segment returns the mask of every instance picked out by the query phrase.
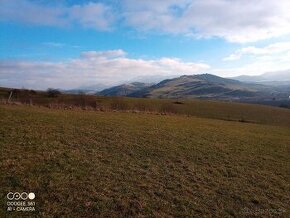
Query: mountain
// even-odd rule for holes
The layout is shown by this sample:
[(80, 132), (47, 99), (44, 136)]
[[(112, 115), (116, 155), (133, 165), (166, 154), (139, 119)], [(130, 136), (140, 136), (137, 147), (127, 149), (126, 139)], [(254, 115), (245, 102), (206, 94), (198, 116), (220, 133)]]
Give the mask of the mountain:
[(252, 98), (256, 96), (262, 96), (265, 91), (270, 89), (267, 86), (261, 85), (243, 83), (236, 80), (228, 79), (209, 74), (202, 74), (200, 75), (191, 75), (189, 76), (185, 75), (177, 78), (165, 80), (157, 84), (142, 90), (136, 92), (129, 95), (129, 96), (136, 97), (164, 98), (198, 98), (221, 99), (232, 99), (230, 100), (245, 98)]
[(133, 82), (149, 83), (156, 84), (160, 82), (161, 81), (168, 79), (176, 78), (179, 75), (166, 75), (168, 76), (162, 75), (148, 75), (146, 76), (138, 76), (133, 78), (129, 81), (128, 82), (128, 83)]
[(284, 106), (290, 107), (290, 102), (289, 98), (290, 92), (290, 86), (286, 85), (281, 85), (280, 82), (276, 82), (275, 85), (268, 85), (257, 83), (242, 82), (237, 80), (219, 77), (211, 74), (202, 74), (198, 75), (186, 75), (171, 79), (167, 79), (162, 81), (157, 84), (153, 85), (147, 83), (133, 82), (135, 83), (124, 84), (103, 90), (103, 91), (96, 93), (97, 95), (112, 96), (143, 97), (148, 98), (195, 99), (193, 98), (231, 101), (263, 104), (275, 106)]
[(247, 82), (254, 83), (258, 82), (265, 81), (265, 77), (264, 79), (263, 75), (254, 76), (242, 75), (240, 76), (228, 78), (230, 79), (237, 80), (243, 82)]
[(102, 89), (108, 88), (108, 86), (103, 84), (93, 84), (95, 85), (91, 85), (81, 86), (77, 88), (65, 90), (62, 90), (62, 92), (70, 94), (94, 94), (99, 91), (104, 90)]
[(131, 94), (139, 91), (149, 87), (153, 85), (152, 84), (146, 83), (137, 82), (133, 82), (133, 83), (124, 84), (117, 86), (112, 87), (107, 89), (105, 89), (102, 91), (97, 93), (97, 94), (105, 96), (128, 96)]
[(285, 70), (287, 71), (281, 71), (264, 73), (264, 74), (256, 76), (250, 76), (244, 75), (232, 78), (230, 79), (240, 80), (238, 81), (247, 82), (264, 83), (271, 84), (271, 82), (276, 82), (274, 83), (280, 82), (285, 84), (286, 83), (290, 84), (290, 70)]

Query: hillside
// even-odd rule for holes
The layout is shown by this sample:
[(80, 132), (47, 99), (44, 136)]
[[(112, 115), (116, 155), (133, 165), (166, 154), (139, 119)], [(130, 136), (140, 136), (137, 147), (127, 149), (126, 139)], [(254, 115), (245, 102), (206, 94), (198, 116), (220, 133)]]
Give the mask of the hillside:
[(258, 97), (262, 96), (267, 87), (262, 85), (256, 85), (243, 83), (238, 81), (224, 78), (216, 76), (209, 74), (204, 74), (200, 75), (184, 76), (168, 80), (165, 80), (145, 90), (135, 93), (131, 94), (130, 96), (140, 97), (144, 96), (154, 98), (199, 98), (222, 99), (231, 99), (233, 100), (238, 99)]
[(51, 97), (48, 92), (29, 90), (25, 90), (4, 88), (0, 88), (0, 102), (6, 104), (12, 90), (13, 94), (9, 104), (24, 104), (42, 106), (50, 108), (54, 108), (70, 110), (79, 109), (94, 111), (121, 111), (138, 113), (173, 114), (177, 114), (191, 116), (195, 116), (222, 120), (239, 121), (275, 125), (281, 125), (290, 126), (290, 110), (276, 107), (272, 107), (253, 104), (236, 103), (232, 102), (200, 100), (196, 99), (165, 99), (143, 98), (115, 97), (98, 96), (81, 94), (77, 95), (67, 94), (61, 94)]
[[(122, 96), (144, 98), (157, 98), (180, 99), (205, 99), (242, 102), (275, 106), (281, 106), (290, 108), (290, 103), (289, 99), (290, 93), (290, 84), (286, 81), (282, 82), (276, 81), (252, 82), (250, 81), (257, 77), (242, 76), (234, 79), (224, 78), (209, 74), (200, 74), (196, 75), (186, 75), (171, 79), (167, 79), (153, 85), (149, 83), (143, 83), (137, 82), (120, 85), (105, 89), (101, 92), (82, 90), (75, 90), (77, 91), (67, 90), (65, 93), (77, 94), (78, 93), (92, 94), (104, 96)], [(247, 78), (251, 78), (248, 82)], [(241, 81), (235, 80), (240, 79)]]
[(106, 96), (127, 96), (131, 95), (131, 94), (139, 91), (151, 86), (153, 84), (142, 83), (138, 82), (134, 82), (134, 83), (123, 84), (118, 86), (110, 87), (112, 88), (105, 89), (100, 92), (96, 93), (99, 95)]
[(284, 71), (272, 72), (270, 72), (259, 75), (254, 76), (240, 75), (242, 76), (233, 77), (232, 79), (238, 80), (242, 82), (260, 83), (263, 84), (279, 84), (290, 85), (290, 71), (288, 70)]
[[(164, 116), (142, 113), (138, 114), (124, 113), (53, 110), (45, 108), (22, 106), (0, 105), (0, 149), (0, 163), (1, 167), (0, 182), (1, 190), (29, 190), (35, 192), (37, 207), (34, 216), (77, 217), (210, 217), (248, 216), (258, 210), (263, 212), (262, 217), (270, 217), (273, 211), (289, 218), (289, 173), (290, 131), (289, 127), (263, 125), (184, 116)], [(0, 216), (5, 217), (6, 211), (0, 207)], [(1, 197), (0, 203), (5, 206), (5, 200)]]

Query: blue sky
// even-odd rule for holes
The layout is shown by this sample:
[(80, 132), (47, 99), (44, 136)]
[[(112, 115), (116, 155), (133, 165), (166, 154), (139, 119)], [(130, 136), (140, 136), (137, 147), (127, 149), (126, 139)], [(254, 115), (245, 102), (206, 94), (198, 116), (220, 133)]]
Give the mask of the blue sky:
[(290, 6), (287, 0), (276, 1), (268, 0), (262, 0), (258, 3), (248, 0), (210, 0), (206, 1), (196, 0), (124, 0), (94, 1), (82, 0), (78, 1), (66, 0), (0, 0), (0, 86), (21, 87), (43, 89), (50, 87), (59, 88), (74, 88), (92, 85), (109, 86), (135, 80), (145, 81), (149, 78), (168, 78), (186, 74), (210, 73), (228, 77), (240, 75), (257, 75), (267, 72), (290, 70), (290, 16), (287, 10)]

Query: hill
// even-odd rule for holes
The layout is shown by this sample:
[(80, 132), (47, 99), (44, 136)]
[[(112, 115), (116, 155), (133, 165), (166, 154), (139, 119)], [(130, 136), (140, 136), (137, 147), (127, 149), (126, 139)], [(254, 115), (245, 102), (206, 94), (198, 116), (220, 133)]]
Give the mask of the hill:
[(290, 92), (290, 85), (279, 82), (272, 82), (268, 84), (243, 82), (236, 80), (224, 78), (209, 74), (204, 74), (200, 75), (184, 76), (176, 78), (165, 80), (157, 84), (150, 87), (139, 90), (126, 96), (133, 97), (162, 98), (185, 99), (207, 99), (216, 100), (233, 101), (276, 106), (282, 105), (289, 108), (290, 104), (289, 98)]
[[(105, 96), (122, 96), (144, 98), (157, 98), (180, 99), (207, 99), (216, 100), (231, 101), (278, 106), (282, 105), (285, 107), (290, 108), (290, 103), (289, 99), (290, 93), (290, 84), (286, 81), (283, 82), (279, 81), (260, 82), (240, 81), (234, 79), (224, 78), (209, 74), (203, 74), (199, 75), (186, 75), (171, 79), (164, 80), (154, 85), (147, 83), (143, 83), (137, 82), (120, 85), (105, 89), (101, 92), (82, 90), (67, 91), (64, 93), (68, 93), (79, 94), (77, 93), (93, 94)], [(236, 77), (241, 80), (247, 80), (248, 76)], [(257, 77), (250, 77), (253, 79)]]
[(102, 91), (97, 93), (98, 95), (107, 96), (127, 96), (131, 95), (131, 94), (139, 91), (151, 86), (153, 84), (142, 83), (138, 82), (134, 82), (132, 83), (124, 84), (117, 86), (112, 87), (107, 89), (105, 89)]
[(237, 77), (231, 78), (237, 80), (244, 82), (264, 83), (270, 84), (272, 82), (281, 82), (285, 84), (286, 83), (290, 85), (290, 71), (288, 70), (284, 71), (272, 72), (265, 73), (261, 75), (254, 76), (250, 76), (242, 75)]
[(130, 95), (136, 97), (142, 97), (142, 96), (154, 98), (197, 98), (220, 99), (228, 99), (232, 100), (252, 98), (256, 97), (260, 97), (264, 94), (268, 87), (261, 85), (243, 83), (239, 81), (220, 77), (209, 74), (204, 74), (200, 75), (184, 76), (168, 80), (165, 80), (144, 90)]
[(22, 104), (42, 106), (50, 108), (55, 108), (69, 110), (80, 109), (94, 111), (119, 111), (139, 113), (139, 112), (161, 114), (177, 114), (191, 116), (195, 116), (214, 119), (233, 121), (247, 122), (265, 124), (290, 126), (290, 110), (282, 108), (265, 106), (253, 104), (236, 103), (232, 102), (200, 100), (196, 99), (160, 99), (148, 98), (112, 97), (88, 95), (80, 94), (76, 95), (63, 93), (51, 96), (49, 92), (19, 89), (0, 88), (0, 102), (6, 104), (11, 94), (11, 98), (9, 104)]

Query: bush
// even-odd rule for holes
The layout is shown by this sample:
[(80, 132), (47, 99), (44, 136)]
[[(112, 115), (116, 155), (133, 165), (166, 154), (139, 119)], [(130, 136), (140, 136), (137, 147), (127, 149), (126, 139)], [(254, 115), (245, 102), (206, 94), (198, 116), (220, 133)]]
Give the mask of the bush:
[(61, 93), (59, 90), (50, 88), (47, 90), (47, 93), (48, 97), (58, 97)]

